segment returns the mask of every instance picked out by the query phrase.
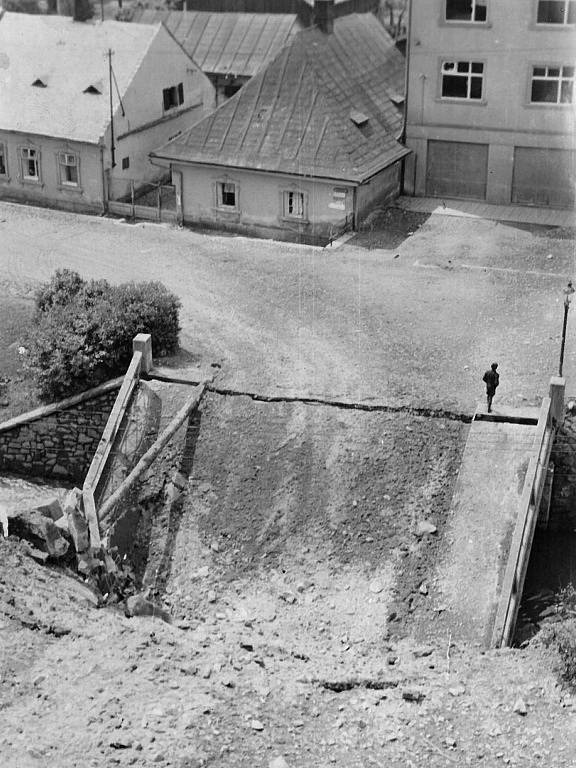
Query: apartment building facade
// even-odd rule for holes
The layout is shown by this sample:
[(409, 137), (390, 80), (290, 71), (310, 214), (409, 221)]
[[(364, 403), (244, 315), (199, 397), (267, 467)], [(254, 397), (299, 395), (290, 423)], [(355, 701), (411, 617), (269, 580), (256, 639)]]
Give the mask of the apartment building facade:
[(576, 175), (575, 103), (576, 39), (576, 0), (412, 0), (409, 36), (406, 144), (414, 153), (406, 159), (404, 192), (413, 195), (481, 200), (497, 204), (517, 204), (559, 208), (574, 208)]

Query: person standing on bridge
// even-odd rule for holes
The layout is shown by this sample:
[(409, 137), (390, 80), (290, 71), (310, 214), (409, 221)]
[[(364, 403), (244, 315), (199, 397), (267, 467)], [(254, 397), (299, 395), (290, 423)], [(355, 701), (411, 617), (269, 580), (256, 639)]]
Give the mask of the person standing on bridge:
[(499, 383), (499, 374), (497, 373), (498, 363), (492, 363), (491, 368), (484, 373), (483, 380), (486, 385), (487, 403), (487, 409), (490, 414), (492, 408), (492, 401)]

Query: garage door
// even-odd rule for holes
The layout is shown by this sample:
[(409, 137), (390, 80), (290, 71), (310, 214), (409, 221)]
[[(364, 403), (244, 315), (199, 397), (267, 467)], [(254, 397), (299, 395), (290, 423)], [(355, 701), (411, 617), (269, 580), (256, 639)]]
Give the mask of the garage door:
[(554, 149), (540, 149), (524, 147), (516, 147), (514, 153), (514, 167), (512, 191), (512, 203), (529, 204), (562, 208), (572, 208), (575, 201), (576, 153), (568, 150)]
[(462, 142), (428, 141), (428, 150), (426, 186), (426, 194), (435, 197), (448, 197), (472, 199), (485, 199), (486, 195), (487, 170), (488, 166), (488, 144), (482, 144)]

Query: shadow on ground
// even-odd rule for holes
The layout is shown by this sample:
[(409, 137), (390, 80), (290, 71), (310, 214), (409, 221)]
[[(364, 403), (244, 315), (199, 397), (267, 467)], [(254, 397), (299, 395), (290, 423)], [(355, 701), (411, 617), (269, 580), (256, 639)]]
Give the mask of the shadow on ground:
[(372, 211), (362, 223), (357, 234), (350, 240), (349, 244), (370, 250), (375, 249), (381, 249), (392, 250), (397, 248), (409, 237), (413, 234), (427, 221), (431, 214), (408, 211), (393, 207), (385, 209), (380, 208)]

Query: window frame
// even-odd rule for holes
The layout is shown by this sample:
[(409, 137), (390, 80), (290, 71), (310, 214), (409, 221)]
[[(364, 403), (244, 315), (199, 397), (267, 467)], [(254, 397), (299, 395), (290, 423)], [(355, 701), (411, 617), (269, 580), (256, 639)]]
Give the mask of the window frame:
[[(281, 191), (280, 195), (281, 211), (281, 216), (284, 221), (299, 221), (308, 222), (308, 193), (297, 187), (287, 187)], [(302, 213), (290, 213), (288, 210), (288, 201), (290, 195), (299, 195), (302, 207)]]
[[(19, 146), (18, 150), (21, 179), (23, 183), (38, 185), (42, 183), (41, 164), (41, 152), (36, 146), (27, 144)], [(30, 157), (25, 158), (24, 153), (31, 151), (35, 153), (36, 175), (34, 176), (30, 176), (24, 173), (25, 162), (26, 163), (30, 162)]]
[[(237, 181), (229, 178), (218, 178), (215, 182), (215, 201), (217, 210), (221, 212), (230, 213), (239, 213), (239, 199), (240, 187)], [(229, 185), (234, 186), (234, 196), (235, 202), (233, 206), (224, 203), (224, 186)]]
[[(537, 28), (543, 28), (550, 30), (573, 29), (576, 25), (576, 0), (536, 0), (535, 4), (534, 19), (534, 26)], [(562, 2), (565, 4), (564, 15), (565, 20), (561, 22), (543, 21), (538, 21), (538, 18), (540, 6), (543, 1), (550, 2)], [(574, 6), (575, 19), (572, 23), (567, 20), (569, 16), (569, 7), (572, 2)]]
[[(576, 103), (576, 63), (547, 63), (538, 63), (530, 65), (528, 81), (528, 106), (535, 107), (547, 107), (568, 108), (573, 107)], [(568, 102), (560, 101), (534, 101), (532, 97), (533, 95), (533, 85), (535, 79), (546, 82), (556, 82), (558, 85), (557, 98), (560, 98), (562, 93), (562, 82), (567, 80), (572, 82), (572, 100)], [(535, 76), (534, 71), (537, 69), (558, 69), (560, 74), (556, 77), (542, 76)], [(563, 77), (563, 71), (565, 67), (572, 67), (573, 73), (571, 77)]]
[[(163, 112), (165, 113), (178, 108), (184, 104), (184, 88), (183, 81), (179, 83), (162, 89), (162, 100)], [(167, 96), (168, 96), (171, 103), (167, 104)]]
[(8, 155), (7, 148), (7, 144), (4, 142), (0, 142), (0, 155), (2, 159), (4, 167), (4, 171), (2, 171), (0, 165), (0, 179), (5, 180), (9, 178)]
[[(77, 152), (66, 150), (62, 150), (57, 153), (57, 159), (59, 178), (59, 185), (66, 189), (75, 190), (80, 189), (81, 185), (80, 172), (80, 157)], [(76, 170), (76, 181), (72, 182), (65, 179), (65, 167), (74, 167)], [(76, 160), (74, 164), (67, 163), (63, 160), (68, 157), (72, 157)]]
[[(448, 18), (447, 13), (447, 8), (448, 0), (442, 0), (443, 9), (442, 16), (443, 23), (451, 26), (462, 25), (467, 26), (471, 25), (480, 26), (490, 26), (489, 17), (489, 0), (485, 0), (484, 4), (481, 0), (470, 0), (472, 5), (471, 18), (469, 19), (456, 19)], [(477, 20), (473, 18), (477, 6), (482, 4), (486, 5), (486, 19), (482, 20)]]
[[(486, 104), (486, 95), (485, 91), (486, 83), (486, 61), (482, 60), (463, 60), (440, 58), (439, 98), (442, 102), (449, 103), (482, 104)], [(443, 92), (444, 90), (444, 75), (451, 77), (458, 77), (467, 81), (466, 96), (445, 96)], [(479, 98), (473, 98), (470, 96), (473, 76), (481, 79), (481, 93)], [(466, 73), (458, 73), (458, 64), (467, 64), (469, 68)], [(445, 65), (453, 63), (456, 68), (453, 74), (444, 70)], [(482, 73), (472, 72), (472, 65), (482, 65)]]

